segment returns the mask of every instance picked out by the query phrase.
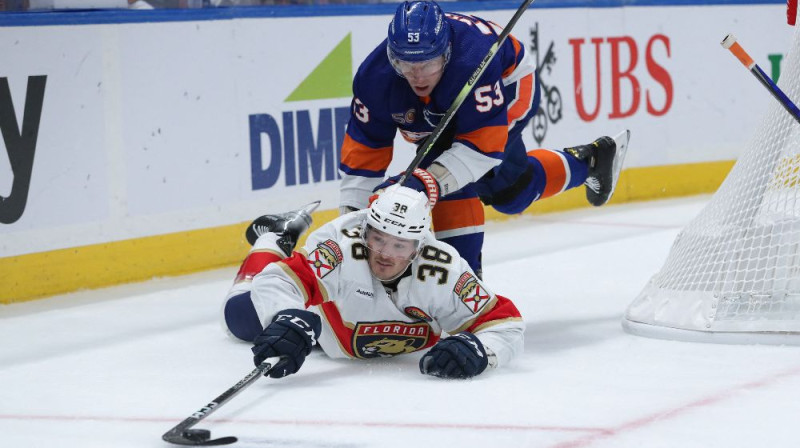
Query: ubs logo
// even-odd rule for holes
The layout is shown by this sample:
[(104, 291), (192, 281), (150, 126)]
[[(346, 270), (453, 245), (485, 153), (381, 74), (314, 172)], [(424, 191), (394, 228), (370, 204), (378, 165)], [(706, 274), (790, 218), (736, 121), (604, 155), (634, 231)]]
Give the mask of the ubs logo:
[(46, 75), (28, 77), (22, 124), (21, 129), (18, 123), (10, 91), (8, 78), (0, 78), (0, 128), (10, 164), (13, 179), (10, 192), (8, 197), (0, 196), (0, 223), (9, 224), (16, 222), (22, 215), (26, 206), (31, 180), (31, 175), (42, 110), (46, 80)]

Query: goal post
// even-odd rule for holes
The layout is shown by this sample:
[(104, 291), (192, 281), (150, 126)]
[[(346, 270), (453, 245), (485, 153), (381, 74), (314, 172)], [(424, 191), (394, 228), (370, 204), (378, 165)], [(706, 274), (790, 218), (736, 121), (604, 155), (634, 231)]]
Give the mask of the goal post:
[[(644, 336), (702, 342), (783, 344), (800, 345), (800, 124), (776, 101), (770, 101), (769, 109), (728, 176), (703, 210), (678, 234), (660, 271), (653, 276), (627, 309), (623, 321), (625, 331)], [(784, 60), (778, 86), (795, 104), (800, 98), (800, 26), (794, 32), (792, 44)], [(796, 17), (796, 0), (788, 0), (787, 17), (790, 24)], [(794, 1), (794, 16), (790, 15)]]

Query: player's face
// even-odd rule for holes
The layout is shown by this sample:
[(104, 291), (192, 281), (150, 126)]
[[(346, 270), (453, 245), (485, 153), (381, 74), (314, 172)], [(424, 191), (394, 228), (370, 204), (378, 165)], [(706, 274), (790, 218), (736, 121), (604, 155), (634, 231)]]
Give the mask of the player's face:
[(417, 96), (429, 96), (442, 77), (445, 63), (445, 56), (441, 56), (427, 61), (415, 62), (396, 61), (396, 67), (406, 79)]
[(392, 280), (401, 274), (411, 262), (415, 256), (417, 251), (417, 242), (413, 240), (395, 237), (380, 231), (372, 228), (368, 228), (365, 237), (366, 244), (369, 249), (368, 262), (370, 268), (372, 272), (379, 280), (386, 281)]

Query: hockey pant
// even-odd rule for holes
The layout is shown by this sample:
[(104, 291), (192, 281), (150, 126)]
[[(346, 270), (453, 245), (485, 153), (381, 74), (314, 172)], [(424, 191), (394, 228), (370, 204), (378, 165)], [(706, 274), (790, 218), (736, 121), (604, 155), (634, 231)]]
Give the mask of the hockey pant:
[(260, 237), (241, 265), (234, 282), (227, 296), (223, 311), (224, 325), (233, 336), (244, 341), (251, 342), (262, 332), (263, 328), (251, 298), (252, 278), (262, 271), (268, 264), (282, 260), (286, 257), (275, 242), (277, 238), (270, 238)]
[(481, 277), (481, 253), (484, 237), (483, 228), (485, 220), (483, 207), (473, 188), (469, 185), (454, 193), (440, 198), (432, 212), (433, 224), (436, 238), (453, 246), (466, 261), (477, 275)]

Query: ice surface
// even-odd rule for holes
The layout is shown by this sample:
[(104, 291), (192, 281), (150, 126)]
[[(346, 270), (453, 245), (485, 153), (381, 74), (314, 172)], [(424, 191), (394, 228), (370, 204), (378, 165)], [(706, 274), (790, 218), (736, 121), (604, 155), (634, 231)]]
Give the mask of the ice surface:
[[(662, 264), (678, 230), (701, 210), (706, 197), (598, 208), (536, 217), (527, 216), (487, 226), (484, 277), (495, 291), (515, 300), (527, 323), (525, 353), (511, 365), (468, 381), (448, 381), (419, 375), (416, 355), (373, 361), (332, 360), (314, 351), (298, 374), (279, 380), (261, 379), (197, 426), (211, 430), (213, 437), (239, 436), (237, 447), (612, 447), (616, 448), (663, 447), (790, 447), (800, 442), (800, 347), (711, 345), (647, 339), (623, 333), (620, 322), (623, 311)], [(67, 295), (0, 308), (0, 446), (71, 448), (168, 447), (160, 435), (236, 383), (253, 368), (249, 347), (226, 338), (217, 315), (237, 267), (188, 276)]]

